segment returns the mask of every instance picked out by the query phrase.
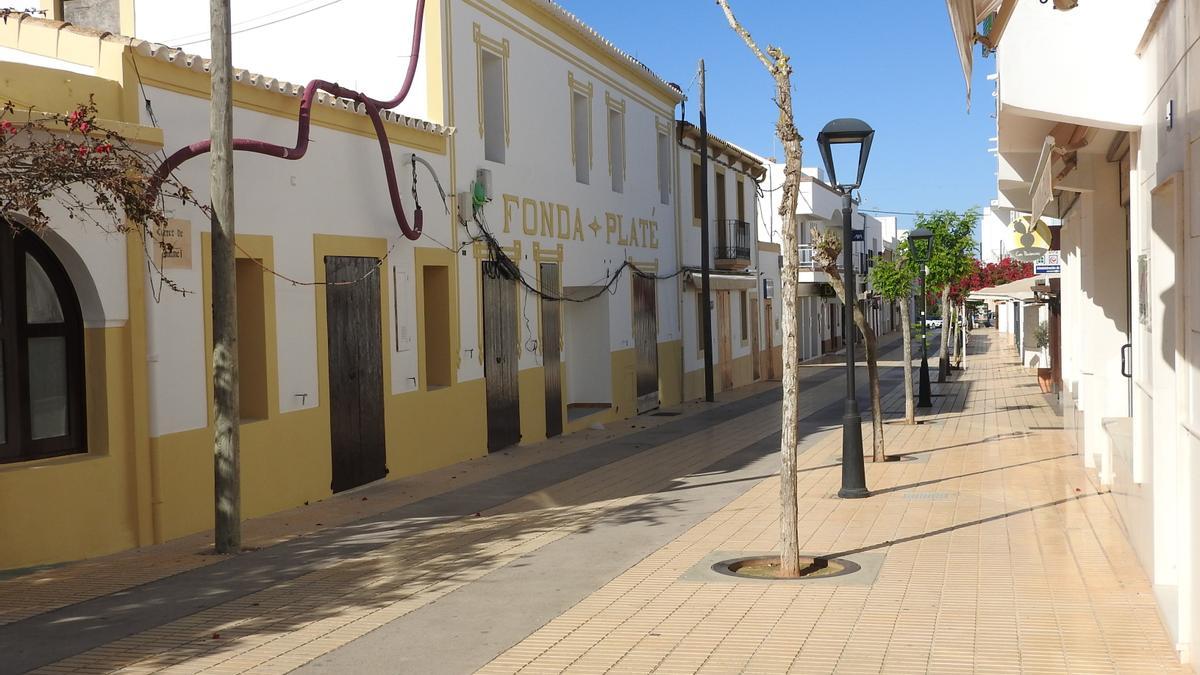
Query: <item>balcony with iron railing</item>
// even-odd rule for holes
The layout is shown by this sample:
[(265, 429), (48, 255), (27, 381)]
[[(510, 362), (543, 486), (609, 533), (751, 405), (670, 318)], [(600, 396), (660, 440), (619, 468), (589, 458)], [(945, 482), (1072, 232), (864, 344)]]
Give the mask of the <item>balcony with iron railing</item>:
[(746, 221), (738, 220), (721, 220), (716, 222), (716, 245), (714, 249), (714, 268), (725, 270), (747, 270), (751, 263), (751, 245), (750, 226)]
[[(824, 274), (824, 270), (815, 259), (815, 250), (812, 244), (802, 243), (798, 245), (799, 253), (799, 272), (804, 273), (817, 273)], [(870, 254), (856, 253), (853, 258), (855, 272), (860, 276), (864, 274), (864, 263), (868, 269), (873, 266), (869, 260)], [(845, 268), (840, 255), (837, 264), (838, 271), (842, 272)]]

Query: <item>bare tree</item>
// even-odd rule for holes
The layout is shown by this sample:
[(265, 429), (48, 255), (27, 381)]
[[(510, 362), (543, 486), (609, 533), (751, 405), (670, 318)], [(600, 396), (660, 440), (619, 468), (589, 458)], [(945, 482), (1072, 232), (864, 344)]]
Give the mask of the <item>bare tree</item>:
[(213, 390), (214, 476), (215, 498), (215, 548), (217, 553), (238, 553), (241, 547), (240, 427), (235, 250), (235, 231), (232, 130), (233, 119), (230, 0), (210, 0), (211, 35), (212, 39), (210, 126), (212, 150), (210, 168), (212, 246)]
[(886, 462), (883, 431), (883, 421), (878, 364), (877, 338), (874, 330), (867, 321), (856, 293), (854, 297), (849, 299), (842, 276), (837, 266), (837, 262), (842, 252), (842, 242), (839, 236), (831, 232), (822, 232), (814, 227), (812, 234), (814, 257), (817, 265), (826, 273), (837, 296), (843, 303), (852, 302), (854, 321), (866, 344), (866, 356), (871, 399), (873, 435), (872, 444), (872, 462)]
[(799, 359), (796, 305), (799, 257), (795, 216), (800, 185), (802, 154), (801, 137), (794, 123), (791, 88), (791, 68), (788, 56), (778, 47), (768, 46), (765, 53), (736, 19), (727, 0), (717, 0), (729, 24), (772, 77), (775, 84), (775, 101), (779, 110), (776, 132), (784, 150), (785, 159), (783, 192), (779, 212), (783, 224), (782, 239), (783, 267), (782, 271), (783, 387), (780, 490), (781, 524), (780, 576), (800, 576), (797, 493), (798, 391)]

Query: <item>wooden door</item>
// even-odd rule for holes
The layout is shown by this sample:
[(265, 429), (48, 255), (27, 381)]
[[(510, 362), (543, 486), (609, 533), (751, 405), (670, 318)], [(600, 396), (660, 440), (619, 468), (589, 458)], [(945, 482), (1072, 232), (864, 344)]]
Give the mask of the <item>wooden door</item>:
[(838, 322), (838, 312), (841, 308), (837, 305), (830, 303), (828, 306), (830, 333), (830, 347), (829, 351), (835, 351), (840, 347), (842, 335), (839, 329)]
[(482, 264), (482, 291), (485, 387), (489, 453), (518, 443), (520, 439), (520, 421), (518, 375), (516, 295), (515, 280), (507, 277), (496, 263), (486, 260)]
[(731, 325), (730, 292), (725, 290), (716, 292), (717, 306), (718, 342), (718, 364), (720, 373), (721, 391), (733, 388), (732, 340)]
[[(546, 437), (553, 437), (562, 434), (562, 400), (561, 337), (560, 302), (543, 298), (540, 303), (541, 307), (541, 340), (545, 389)], [(560, 275), (558, 263), (541, 263), (540, 268), (540, 288), (545, 292), (557, 295), (560, 291)]]
[(384, 410), (384, 384), (382, 354), (381, 290), (378, 259), (363, 257), (327, 256), (325, 260), (326, 276), (326, 301), (332, 470), (332, 490), (337, 493), (387, 476)]
[(633, 331), (636, 359), (636, 380), (637, 412), (642, 413), (659, 407), (656, 300), (656, 280), (633, 274), (632, 292), (633, 296)]
[(759, 347), (759, 333), (758, 300), (754, 298), (750, 300), (749, 321), (751, 328), (751, 349), (753, 369), (753, 379), (756, 381), (761, 378), (761, 372), (760, 365), (761, 355)]
[(767, 366), (766, 370), (768, 379), (777, 379), (778, 375), (775, 372), (773, 355), (774, 351), (773, 338), (774, 340), (773, 321), (773, 301), (769, 299), (764, 300), (766, 348), (766, 360)]

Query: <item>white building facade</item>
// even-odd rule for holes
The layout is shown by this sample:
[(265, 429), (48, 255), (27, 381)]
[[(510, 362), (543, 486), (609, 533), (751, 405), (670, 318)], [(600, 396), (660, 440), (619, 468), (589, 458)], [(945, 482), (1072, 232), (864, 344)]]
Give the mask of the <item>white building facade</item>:
[[(1045, 215), (1061, 220), (1062, 271), (1058, 301), (1061, 311), (1063, 402), (1065, 419), (1085, 463), (1112, 494), (1126, 532), (1152, 582), (1160, 611), (1184, 660), (1194, 664), (1200, 639), (1200, 480), (1200, 402), (1196, 350), (1200, 349), (1200, 314), (1195, 301), (1200, 214), (1192, 205), (1200, 191), (1195, 161), (1200, 133), (1200, 69), (1195, 68), (1200, 30), (1200, 5), (1186, 0), (1086, 1), (1065, 12), (1032, 0), (976, 3), (977, 16), (956, 18), (956, 25), (969, 27), (998, 10), (990, 41), (998, 43), (998, 208), (1028, 213), (1044, 206)], [(1033, 189), (1039, 176), (1049, 176), (1049, 193)], [(1001, 316), (1015, 330), (1016, 316)]]
[[(691, 172), (696, 137), (674, 123), (681, 92), (553, 3), (461, 0), (413, 1), (300, 15), (277, 25), (265, 4), (235, 17), (234, 135), (292, 148), (304, 85), (313, 78), (336, 81), (382, 99), (394, 96), (415, 58), (410, 95), (382, 117), (382, 139), (361, 105), (325, 94), (315, 95), (308, 152), (293, 162), (250, 152), (235, 152), (243, 516), (253, 517), (308, 503), (374, 480), (410, 475), (652, 410), (703, 394), (695, 304), (700, 230), (694, 224)], [(163, 541), (211, 527), (213, 494), (210, 236), (208, 219), (195, 207), (171, 203), (170, 240), (180, 256), (161, 266), (175, 293), (145, 266), (155, 247), (136, 237), (85, 229), (58, 213), (40, 244), (27, 237), (16, 242), (42, 256), (68, 311), (78, 305), (79, 327), (67, 337), (82, 374), (70, 383), (65, 452), (43, 457), (11, 443), (0, 452), (0, 500), (55, 503), (55, 508), (1, 510), (0, 569), (82, 558)], [(101, 122), (122, 130), (149, 152), (171, 152), (208, 137), (209, 78), (205, 39), (181, 32), (204, 23), (204, 0), (164, 4), (137, 0), (83, 3), (45, 2), (48, 18), (14, 13), (0, 28), (6, 95), (18, 108), (68, 110), (92, 93)], [(757, 184), (764, 170), (757, 158), (714, 136), (710, 198), (711, 235), (718, 284), (713, 307), (721, 389), (781, 376), (781, 332), (770, 306), (779, 282), (778, 246), (757, 241)], [(208, 183), (208, 159), (200, 155), (176, 169), (178, 179), (202, 195)], [(324, 40), (338, 26), (362, 38), (349, 45)], [(414, 228), (420, 204), (421, 236), (405, 237), (397, 218)], [(389, 186), (381, 157), (395, 162), (396, 182)], [(47, 395), (26, 403), (44, 407), (64, 397)], [(102, 30), (71, 26), (64, 17)]]

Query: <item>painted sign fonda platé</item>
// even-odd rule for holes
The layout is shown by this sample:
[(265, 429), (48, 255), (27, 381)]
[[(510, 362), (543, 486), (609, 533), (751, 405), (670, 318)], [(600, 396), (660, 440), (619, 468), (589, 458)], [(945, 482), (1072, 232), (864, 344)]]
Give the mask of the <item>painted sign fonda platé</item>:
[(600, 214), (586, 213), (578, 207), (573, 208), (568, 205), (509, 194), (502, 194), (501, 199), (504, 213), (503, 233), (512, 233), (518, 226), (524, 235), (571, 241), (602, 241), (606, 244), (652, 249), (656, 249), (660, 246), (657, 234), (658, 223), (653, 220), (610, 212)]

